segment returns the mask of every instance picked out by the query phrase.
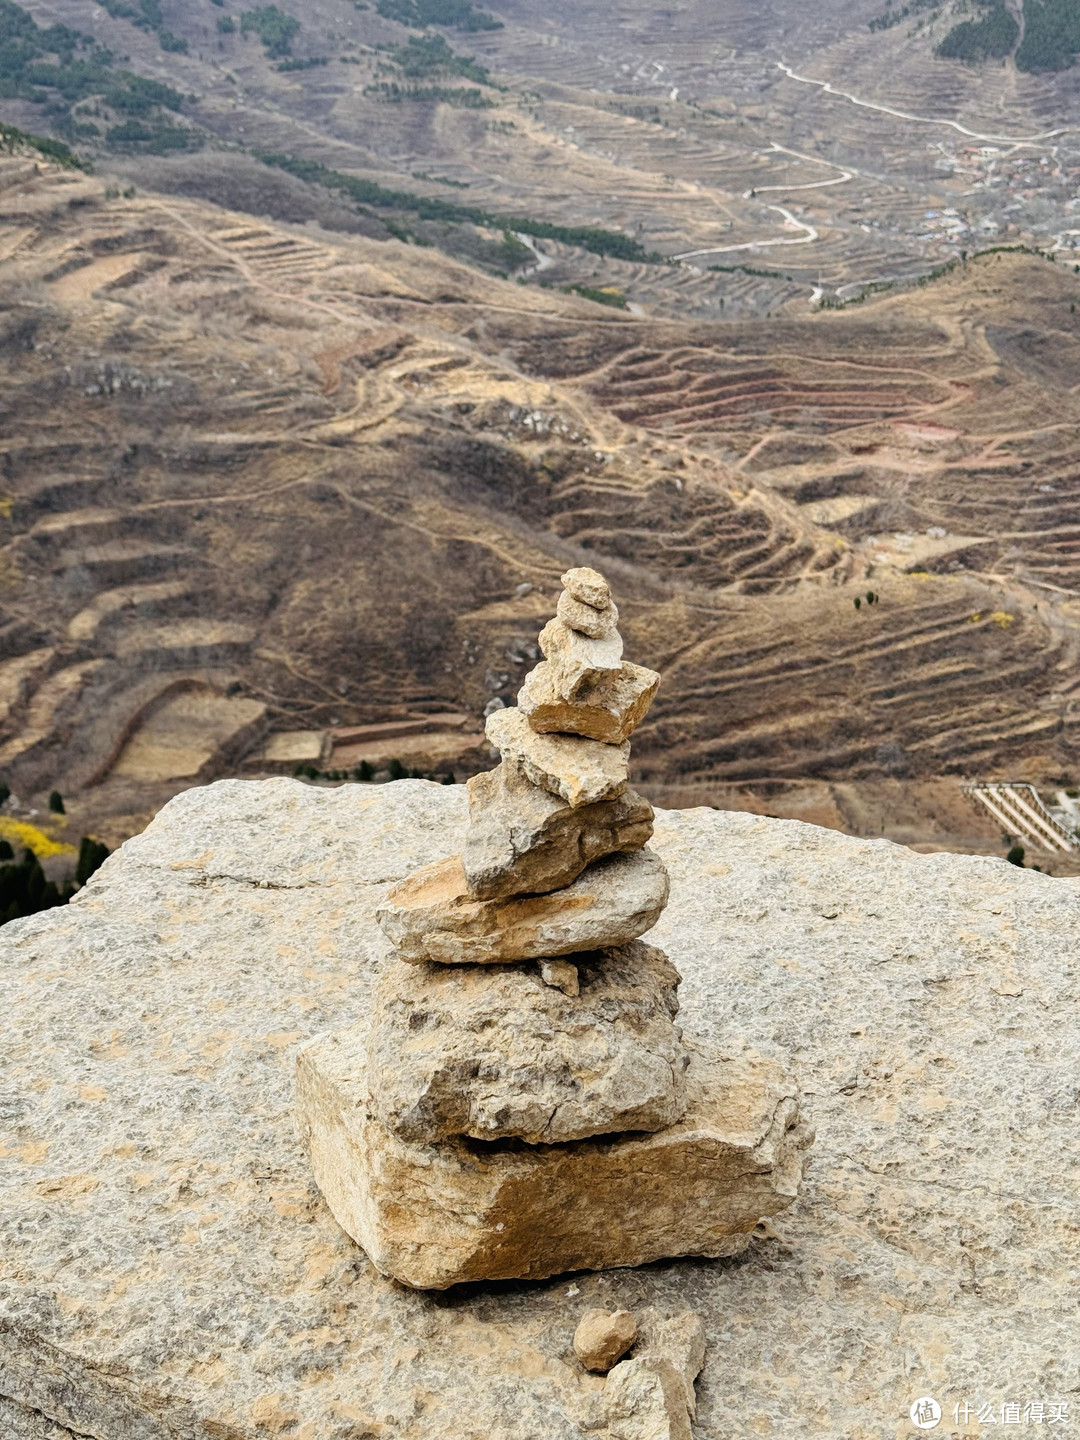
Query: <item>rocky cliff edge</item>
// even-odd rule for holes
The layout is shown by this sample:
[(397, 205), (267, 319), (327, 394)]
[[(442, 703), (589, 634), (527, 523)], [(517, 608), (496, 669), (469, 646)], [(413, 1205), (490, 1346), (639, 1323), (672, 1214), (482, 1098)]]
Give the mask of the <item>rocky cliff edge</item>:
[(683, 973), (681, 1025), (719, 1049), (793, 1061), (817, 1135), (801, 1197), (736, 1259), (688, 1261), (425, 1295), (381, 1278), (328, 1214), (297, 1139), (293, 1118), (294, 1052), (314, 1035), (365, 1021), (370, 987), (390, 951), (372, 916), (390, 884), (462, 845), (465, 790), (413, 781), (326, 790), (284, 780), (221, 783), (182, 794), (108, 862), (72, 906), (8, 925), (0, 935), (0, 1431), (23, 1440), (265, 1440), (358, 1440), (370, 1436), (423, 1440), (564, 1440), (584, 1434), (601, 1379), (583, 1372), (570, 1343), (586, 1307), (698, 1311), (708, 1341), (694, 1433), (703, 1437), (908, 1435), (911, 1401), (936, 1396), (951, 1434), (954, 1405), (1077, 1404), (1077, 1230), (1080, 888), (996, 861), (910, 851), (793, 822), (705, 810), (658, 813), (654, 845), (672, 874), (671, 903), (654, 935)]

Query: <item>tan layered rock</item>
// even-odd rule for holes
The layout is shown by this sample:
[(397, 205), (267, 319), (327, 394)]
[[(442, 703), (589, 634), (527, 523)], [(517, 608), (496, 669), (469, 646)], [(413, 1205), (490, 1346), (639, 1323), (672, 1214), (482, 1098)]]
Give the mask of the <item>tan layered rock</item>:
[(569, 592), (564, 590), (557, 603), (556, 617), (566, 626), (592, 639), (606, 639), (616, 630), (618, 622), (618, 608), (612, 603), (599, 609), (575, 599)]
[(644, 718), (658, 690), (661, 678), (657, 672), (624, 661), (619, 669), (596, 683), (580, 687), (572, 700), (559, 693), (556, 678), (548, 662), (541, 662), (526, 678), (518, 695), (518, 705), (533, 730), (539, 733), (561, 733), (587, 737), (608, 745), (622, 745)]
[(569, 996), (577, 996), (580, 992), (580, 980), (577, 966), (568, 961), (555, 959), (544, 959), (538, 962), (539, 973), (545, 984), (561, 990)]
[(686, 1405), (685, 1385), (675, 1366), (664, 1358), (650, 1361), (633, 1358), (619, 1364), (608, 1375), (603, 1394), (598, 1421), (592, 1429), (596, 1440), (692, 1440), (691, 1420)]
[(685, 1076), (689, 1058), (676, 1027), (678, 973), (660, 950), (639, 941), (616, 950), (577, 957), (578, 995), (547, 986), (534, 966), (464, 967), (391, 965), (378, 980), (373, 993), (373, 1019), (367, 1048), (373, 1118), (406, 1141), (431, 1141), (464, 1134), (483, 1141), (517, 1137), (531, 1144), (553, 1144), (621, 1130), (654, 1131), (678, 1121), (685, 1108)]
[(561, 584), (574, 600), (600, 610), (612, 603), (610, 587), (604, 576), (591, 567), (575, 567), (564, 573), (560, 578)]
[(643, 848), (653, 832), (653, 808), (633, 790), (575, 809), (567, 801), (530, 781), (519, 764), (508, 760), (493, 770), (474, 777), (468, 783), (470, 825), (462, 859), (469, 893), (480, 900), (551, 891), (570, 884), (590, 863), (607, 855)]
[(669, 891), (666, 869), (649, 848), (627, 854), (612, 855), (586, 868), (570, 886), (551, 893), (478, 901), (469, 892), (461, 857), (454, 856), (418, 871), (393, 888), (376, 911), (376, 919), (403, 959), (412, 963), (431, 961), (453, 965), (470, 964), (485, 965), (563, 955), (625, 944), (650, 930), (664, 909)]
[(556, 617), (547, 623), (538, 638), (539, 648), (550, 666), (560, 693), (567, 698), (574, 698), (582, 686), (595, 684), (618, 671), (622, 663), (623, 641), (616, 629), (602, 639), (595, 639), (570, 628)]
[(542, 1277), (571, 1270), (639, 1265), (672, 1255), (724, 1256), (744, 1249), (758, 1220), (786, 1208), (795, 1197), (810, 1135), (800, 1120), (794, 1084), (777, 1061), (750, 1052), (711, 1060), (697, 1053), (687, 1073), (687, 1109), (679, 1123), (652, 1134), (627, 1134), (549, 1146), (481, 1147), (463, 1138), (411, 1145), (373, 1117), (363, 1035), (350, 1030), (322, 1037), (298, 1052), (297, 1097), (299, 1127), (321, 1191), (340, 1226), (361, 1245), (378, 1270), (412, 1287), (437, 1289), (479, 1279)]
[(638, 1316), (638, 1337), (633, 1356), (610, 1369), (604, 1389), (595, 1406), (593, 1421), (587, 1428), (599, 1440), (691, 1440), (691, 1424), (696, 1412), (695, 1382), (704, 1364), (706, 1347), (704, 1326), (699, 1315), (688, 1311), (665, 1320), (657, 1310), (649, 1307)]
[(491, 714), (486, 723), (486, 736), (505, 760), (517, 762), (530, 780), (564, 799), (574, 808), (595, 803), (622, 793), (628, 782), (629, 742), (611, 745), (575, 735), (538, 734), (530, 725), (523, 711), (516, 707), (508, 707)]
[(574, 1333), (573, 1342), (574, 1352), (585, 1367), (592, 1371), (606, 1373), (625, 1354), (637, 1338), (638, 1326), (633, 1314), (625, 1310), (610, 1312), (599, 1309), (590, 1309), (584, 1313)]
[(696, 1411), (695, 1382), (704, 1364), (706, 1349), (706, 1336), (704, 1324), (699, 1314), (693, 1311), (686, 1311), (666, 1318), (653, 1308), (647, 1308), (638, 1314), (639, 1342), (635, 1349), (635, 1358), (645, 1361), (666, 1360), (673, 1365), (682, 1378), (686, 1394), (686, 1405), (692, 1419)]

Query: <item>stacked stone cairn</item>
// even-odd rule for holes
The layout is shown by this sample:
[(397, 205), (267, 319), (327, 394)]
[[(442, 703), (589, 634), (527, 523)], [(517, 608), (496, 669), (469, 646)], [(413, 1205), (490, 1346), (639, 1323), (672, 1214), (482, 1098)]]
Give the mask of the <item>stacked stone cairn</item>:
[[(725, 1131), (714, 1114), (723, 1086), (706, 1056), (694, 1061), (675, 1022), (679, 974), (662, 951), (639, 938), (656, 924), (669, 898), (669, 874), (652, 849), (653, 809), (628, 783), (629, 738), (646, 714), (661, 681), (657, 672), (624, 661), (616, 608), (605, 578), (590, 568), (567, 571), (556, 614), (538, 638), (544, 660), (525, 678), (517, 706), (492, 713), (485, 730), (502, 763), (468, 782), (469, 822), (462, 853), (420, 870), (393, 888), (375, 916), (398, 954), (375, 981), (370, 1031), (343, 1031), (306, 1049), (299, 1062), (300, 1117), (319, 1183), (338, 1220), (383, 1271), (413, 1286), (441, 1288), (459, 1281), (546, 1275), (571, 1269), (642, 1263), (668, 1254), (733, 1254), (762, 1216), (790, 1202), (797, 1177), (796, 1145), (775, 1144), (763, 1155)], [(778, 1141), (794, 1126), (786, 1110)]]

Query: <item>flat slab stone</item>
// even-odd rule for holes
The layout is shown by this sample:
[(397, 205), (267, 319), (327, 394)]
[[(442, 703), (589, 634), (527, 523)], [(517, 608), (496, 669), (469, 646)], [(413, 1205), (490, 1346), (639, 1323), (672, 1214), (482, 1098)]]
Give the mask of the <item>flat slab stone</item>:
[(476, 776), (468, 782), (470, 825), (462, 857), (469, 892), (476, 898), (489, 899), (555, 890), (570, 883), (592, 862), (609, 854), (643, 848), (653, 832), (653, 807), (629, 787), (614, 797), (574, 809), (564, 799), (533, 783), (515, 762), (504, 762), (494, 769)]
[(458, 1135), (487, 1141), (518, 1136), (529, 1144), (556, 1143), (619, 1131), (656, 1131), (679, 1120), (685, 1107), (685, 1072), (690, 1059), (676, 1027), (678, 972), (661, 951), (639, 940), (617, 950), (574, 956), (579, 992), (573, 997), (545, 983), (535, 966), (464, 967), (389, 965), (375, 987), (368, 1055), (373, 1113), (380, 1123), (406, 1141), (434, 1141)]
[(655, 1134), (636, 1134), (550, 1146), (480, 1146), (461, 1139), (410, 1145), (374, 1119), (365, 1047), (356, 1030), (321, 1038), (300, 1052), (297, 1062), (297, 1119), (319, 1186), (338, 1222), (361, 1245), (380, 1272), (412, 1287), (441, 1289), (467, 1281), (543, 1277), (563, 1271), (641, 1265), (670, 1255), (724, 1256), (741, 1252), (761, 1218), (781, 1212), (795, 1199), (810, 1133), (800, 1119), (793, 1081), (780, 1064), (751, 1053), (734, 1059), (694, 1053), (687, 1078), (687, 1109), (679, 1122)]
[(639, 937), (655, 924), (668, 900), (669, 884), (663, 864), (655, 853), (647, 848), (627, 854), (612, 855), (591, 865), (568, 886), (555, 892), (506, 899), (476, 900), (469, 892), (461, 857), (455, 855), (418, 871), (391, 891), (375, 913), (378, 922), (402, 959), (414, 963), (432, 961), (444, 964), (499, 964), (622, 945)]
[(368, 1432), (385, 1440), (580, 1440), (603, 1384), (573, 1358), (571, 1337), (586, 1308), (699, 1312), (710, 1344), (697, 1388), (697, 1436), (781, 1436), (788, 1440), (909, 1435), (912, 1400), (935, 1394), (950, 1424), (957, 1401), (1071, 1403), (1079, 1319), (1075, 1096), (1080, 1045), (1080, 885), (988, 858), (920, 853), (804, 824), (708, 809), (658, 811), (653, 844), (672, 874), (672, 898), (653, 934), (681, 970), (679, 1024), (707, 1049), (793, 1054), (816, 1140), (798, 1201), (760, 1230), (735, 1264), (691, 1260), (436, 1295), (386, 1281), (329, 1213), (295, 1133), (295, 1052), (311, 1039), (367, 1022), (372, 984), (393, 956), (373, 914), (389, 886), (465, 843), (466, 788), (414, 781), (329, 788), (281, 780), (213, 784), (181, 795), (106, 864), (74, 904), (0, 928), (0, 1395), (0, 1432), (49, 1440), (346, 1440)]
[(491, 714), (485, 725), (486, 736), (506, 761), (518, 763), (532, 782), (558, 795), (574, 807), (592, 804), (621, 794), (628, 782), (629, 743), (610, 745), (573, 735), (538, 734), (531, 726), (524, 712), (516, 707), (508, 707)]
[(543, 661), (526, 677), (518, 696), (518, 705), (532, 729), (541, 734), (554, 732), (582, 736), (610, 745), (622, 745), (646, 716), (658, 689), (661, 677), (657, 672), (626, 662), (617, 670), (594, 684), (581, 686), (571, 700), (561, 695), (550, 665)]

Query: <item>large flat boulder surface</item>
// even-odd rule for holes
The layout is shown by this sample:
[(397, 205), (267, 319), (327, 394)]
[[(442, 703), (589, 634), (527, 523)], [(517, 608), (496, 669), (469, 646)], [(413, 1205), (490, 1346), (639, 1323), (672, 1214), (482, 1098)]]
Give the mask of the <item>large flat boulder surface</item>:
[(73, 905), (6, 926), (0, 935), (0, 1422), (21, 1438), (113, 1440), (359, 1440), (371, 1436), (432, 1440), (558, 1440), (579, 1436), (601, 1378), (586, 1376), (571, 1352), (573, 1329), (585, 1308), (700, 1312), (709, 1339), (695, 1433), (710, 1440), (813, 1436), (865, 1440), (914, 1434), (906, 1410), (918, 1395), (938, 1398), (951, 1435), (954, 1404), (1036, 1402), (1078, 1405), (1080, 891), (1077, 885), (983, 858), (925, 855), (796, 823), (707, 810), (658, 813), (654, 845), (672, 873), (671, 905), (649, 939), (664, 947), (682, 974), (680, 1024), (715, 1047), (789, 1055), (799, 1068), (817, 1138), (802, 1196), (739, 1257), (423, 1294), (383, 1279), (331, 1219), (298, 1145), (293, 1119), (294, 1051), (306, 1039), (366, 1019), (370, 983), (390, 951), (372, 916), (390, 884), (462, 846), (466, 790), (417, 782), (324, 789), (278, 780), (222, 783), (182, 794), (105, 865)]

